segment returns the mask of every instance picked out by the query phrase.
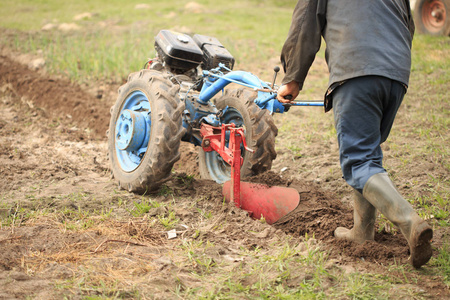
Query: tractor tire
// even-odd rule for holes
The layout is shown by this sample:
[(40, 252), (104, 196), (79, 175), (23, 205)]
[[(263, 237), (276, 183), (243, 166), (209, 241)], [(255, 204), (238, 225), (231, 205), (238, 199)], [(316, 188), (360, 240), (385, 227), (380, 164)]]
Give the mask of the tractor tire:
[(437, 36), (450, 36), (450, 0), (417, 0), (415, 5), (414, 12), (414, 19), (416, 28), (419, 33)]
[[(241, 178), (256, 175), (271, 169), (272, 162), (276, 157), (275, 144), (275, 140), (278, 130), (269, 111), (260, 109), (254, 102), (257, 93), (246, 89), (236, 89), (226, 93), (215, 102), (216, 106), (219, 110), (224, 109), (228, 107), (220, 121), (225, 124), (233, 123), (238, 127), (244, 127), (246, 141), (248, 146), (255, 151), (253, 153), (246, 151), (241, 144), (241, 155), (243, 158), (243, 163), (241, 167)], [(218, 183), (222, 183), (230, 179), (231, 169), (229, 165), (215, 152), (204, 152), (201, 147), (199, 150), (199, 171), (202, 178), (214, 180)]]
[[(156, 189), (169, 177), (174, 163), (180, 159), (179, 146), (185, 131), (182, 124), (182, 113), (185, 105), (179, 100), (178, 93), (179, 86), (173, 84), (163, 73), (152, 70), (143, 70), (129, 75), (127, 83), (119, 88), (119, 93), (116, 103), (112, 108), (108, 134), (108, 155), (113, 176), (118, 183), (120, 188), (125, 189), (131, 192), (142, 193)], [(138, 132), (145, 132), (139, 136)], [(140, 142), (131, 142), (135, 139)], [(132, 134), (130, 139), (129, 132)]]

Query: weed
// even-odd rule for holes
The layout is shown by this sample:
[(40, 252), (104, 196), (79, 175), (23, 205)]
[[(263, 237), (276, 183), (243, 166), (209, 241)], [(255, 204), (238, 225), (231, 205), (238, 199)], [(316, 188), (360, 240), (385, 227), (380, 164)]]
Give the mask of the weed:
[(386, 293), (389, 289), (390, 285), (379, 280), (374, 280), (369, 276), (365, 276), (361, 274), (357, 273), (353, 273), (348, 277), (346, 296), (352, 299), (387, 299), (389, 295)]
[(207, 219), (211, 219), (213, 215), (214, 214), (210, 211), (205, 211), (204, 209), (196, 208), (198, 212), (199, 212), (201, 216)]
[(385, 217), (384, 215), (380, 214), (379, 213), (378, 226), (378, 232), (380, 233), (384, 231), (384, 232), (389, 233), (394, 235), (398, 233), (398, 231), (394, 224)]
[(166, 196), (164, 197), (171, 195), (173, 195), (173, 192), (171, 188), (166, 185), (162, 185), (158, 193), (159, 196)]
[(166, 215), (168, 216), (158, 216), (158, 219), (161, 224), (167, 229), (171, 229), (179, 222), (179, 218), (176, 217), (175, 212), (171, 211)]
[(432, 265), (439, 269), (439, 273), (443, 278), (444, 283), (449, 287), (450, 287), (450, 243), (446, 242), (439, 250), (437, 257), (433, 257), (431, 261), (431, 265)]
[(149, 212), (152, 207), (151, 206), (148, 202), (141, 202), (139, 203), (137, 202), (132, 203), (134, 204), (135, 209), (131, 211), (130, 211), (133, 216), (138, 217), (139, 217)]
[(113, 209), (114, 208), (110, 208), (108, 211), (103, 208), (102, 209), (100, 213), (98, 213), (98, 214), (100, 218), (100, 221), (104, 221), (108, 220), (111, 216)]
[(130, 211), (131, 214), (136, 217), (140, 217), (147, 213), (153, 208), (155, 208), (163, 206), (162, 204), (154, 200), (147, 198), (146, 199), (143, 195), (140, 202), (133, 202), (134, 208), (134, 209)]
[(177, 179), (181, 181), (185, 187), (187, 187), (191, 186), (194, 180), (195, 180), (194, 175), (187, 175), (183, 176), (178, 176)]
[(117, 203), (118, 207), (126, 206), (127, 204), (127, 200), (125, 200), (120, 197), (119, 196), (118, 201)]
[(60, 219), (64, 230), (84, 230), (93, 227), (95, 224), (95, 220), (91, 216), (88, 211), (84, 211), (79, 208), (75, 210), (74, 208), (65, 207), (60, 215)]

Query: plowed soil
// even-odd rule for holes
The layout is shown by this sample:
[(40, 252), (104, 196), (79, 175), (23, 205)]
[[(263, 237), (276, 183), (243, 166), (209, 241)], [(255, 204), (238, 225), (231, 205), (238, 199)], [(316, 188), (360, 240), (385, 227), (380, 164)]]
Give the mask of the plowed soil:
[[(40, 299), (57, 299), (64, 295), (64, 290), (55, 286), (57, 280), (82, 277), (83, 269), (97, 272), (100, 276), (122, 278), (133, 284), (141, 284), (143, 293), (148, 290), (157, 298), (167, 299), (175, 286), (175, 277), (186, 286), (195, 287), (199, 284), (190, 274), (190, 269), (203, 266), (183, 266), (176, 264), (177, 258), (170, 257), (165, 253), (180, 243), (179, 239), (167, 239), (166, 232), (149, 225), (149, 215), (164, 215), (164, 207), (152, 208), (145, 216), (132, 217), (133, 202), (144, 202), (146, 196), (134, 195), (118, 189), (108, 170), (106, 131), (109, 123), (109, 108), (115, 101), (114, 97), (117, 86), (103, 85), (79, 86), (63, 78), (52, 77), (42, 72), (34, 71), (14, 60), (12, 54), (4, 51), (0, 58), (0, 189), (3, 199), (15, 199), (0, 208), (0, 219), (13, 221), (0, 229), (0, 299), (24, 298), (31, 294)], [(296, 188), (300, 195), (300, 204), (295, 210), (272, 226), (250, 219), (245, 212), (223, 202), (221, 186), (198, 177), (196, 148), (184, 143), (181, 161), (176, 165), (173, 177), (163, 186), (169, 193), (160, 190), (150, 196), (160, 203), (171, 204), (180, 222), (176, 232), (184, 237), (198, 237), (215, 243), (210, 250), (216, 262), (232, 259), (240, 246), (250, 249), (258, 247), (270, 252), (270, 244), (287, 236), (296, 239), (302, 239), (306, 234), (320, 242), (337, 264), (345, 268), (389, 274), (385, 266), (408, 263), (409, 250), (406, 240), (394, 231), (378, 227), (374, 241), (360, 245), (334, 240), (333, 232), (337, 226), (352, 227), (352, 209), (350, 204), (330, 188), (324, 189), (322, 183), (312, 180), (303, 180), (277, 172), (268, 172), (255, 177), (251, 181)], [(447, 287), (430, 277), (408, 274), (426, 294), (441, 298), (450, 297)], [(81, 221), (84, 215), (98, 215), (98, 221), (79, 225), (68, 222), (75, 213)], [(73, 292), (73, 297), (80, 298), (87, 293), (88, 286), (79, 281), (80, 290)], [(436, 231), (434, 243), (438, 248), (448, 233)], [(20, 214), (23, 208), (35, 212), (35, 216)], [(344, 185), (343, 181), (332, 181), (336, 185)], [(39, 211), (52, 212), (49, 217)], [(213, 211), (213, 215), (204, 215), (205, 211)], [(283, 155), (277, 161), (283, 163)]]

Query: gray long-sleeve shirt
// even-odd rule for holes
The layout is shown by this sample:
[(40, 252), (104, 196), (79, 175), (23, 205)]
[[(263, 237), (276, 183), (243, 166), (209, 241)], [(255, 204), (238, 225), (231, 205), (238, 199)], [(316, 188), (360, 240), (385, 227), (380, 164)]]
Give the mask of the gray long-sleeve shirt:
[(307, 74), (321, 45), (321, 37), (325, 39), (326, 47), (325, 56), (330, 73), (329, 82), (329, 87), (336, 83), (360, 76), (375, 75), (382, 76), (399, 81), (408, 86), (411, 64), (411, 47), (414, 30), (414, 24), (411, 15), (409, 0), (299, 0), (295, 8), (289, 33), (281, 53), (281, 61), (285, 71), (285, 76), (282, 82), (284, 84), (293, 81), (298, 82), (301, 90)]

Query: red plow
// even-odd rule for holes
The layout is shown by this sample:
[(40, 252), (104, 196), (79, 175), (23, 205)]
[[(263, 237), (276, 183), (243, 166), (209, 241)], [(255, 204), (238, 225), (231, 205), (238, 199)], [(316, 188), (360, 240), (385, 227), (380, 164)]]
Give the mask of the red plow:
[(202, 124), (200, 133), (203, 138), (202, 147), (205, 152), (216, 151), (231, 168), (231, 180), (224, 183), (223, 188), (223, 195), (228, 202), (232, 202), (238, 207), (247, 211), (252, 218), (257, 219), (264, 218), (268, 224), (272, 224), (295, 209), (298, 206), (300, 199), (298, 191), (292, 188), (265, 185), (256, 183), (244, 182), (240, 181), (240, 169), (243, 162), (241, 155), (241, 142), (246, 151), (254, 152), (247, 146), (243, 127), (236, 128), (234, 124), (224, 124), (220, 127), (216, 127), (206, 124)]

